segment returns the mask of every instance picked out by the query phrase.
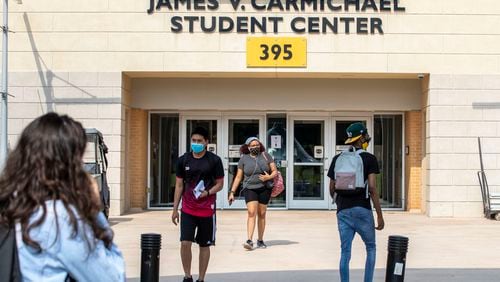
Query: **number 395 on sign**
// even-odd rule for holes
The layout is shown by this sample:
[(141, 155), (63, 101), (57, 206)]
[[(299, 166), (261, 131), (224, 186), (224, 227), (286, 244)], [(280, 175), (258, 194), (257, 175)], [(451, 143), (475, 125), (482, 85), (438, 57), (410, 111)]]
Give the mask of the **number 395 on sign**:
[(305, 38), (289, 37), (290, 38), (278, 37), (251, 37), (247, 39), (247, 67), (306, 67), (307, 49), (307, 43)]

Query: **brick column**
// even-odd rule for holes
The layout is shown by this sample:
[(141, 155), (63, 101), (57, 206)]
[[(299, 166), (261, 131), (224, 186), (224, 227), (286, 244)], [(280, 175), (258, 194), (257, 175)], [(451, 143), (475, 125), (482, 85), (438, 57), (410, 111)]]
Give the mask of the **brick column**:
[(147, 159), (148, 151), (147, 153), (148, 143), (147, 145), (148, 137), (148, 115), (147, 111), (139, 109), (130, 109), (130, 136), (128, 152), (129, 155), (127, 167), (127, 172), (129, 176), (130, 184), (130, 209), (144, 209), (148, 206), (146, 204), (147, 182)]
[(405, 158), (406, 167), (405, 172), (405, 184), (407, 199), (407, 210), (413, 210), (422, 211), (422, 136), (422, 116), (421, 111), (410, 111), (405, 113), (405, 144), (409, 149), (409, 151)]

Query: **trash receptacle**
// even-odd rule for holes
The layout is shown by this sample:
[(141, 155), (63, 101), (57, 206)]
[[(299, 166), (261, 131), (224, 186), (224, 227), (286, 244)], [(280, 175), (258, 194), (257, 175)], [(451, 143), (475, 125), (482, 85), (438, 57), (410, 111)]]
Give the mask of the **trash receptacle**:
[(159, 263), (160, 259), (161, 239), (161, 234), (147, 233), (149, 234), (141, 234), (141, 248), (142, 252), (141, 257), (141, 282), (159, 282)]
[(406, 256), (408, 249), (409, 238), (402, 236), (389, 236), (388, 243), (388, 254), (386, 272), (386, 282), (402, 282), (404, 281), (406, 261)]

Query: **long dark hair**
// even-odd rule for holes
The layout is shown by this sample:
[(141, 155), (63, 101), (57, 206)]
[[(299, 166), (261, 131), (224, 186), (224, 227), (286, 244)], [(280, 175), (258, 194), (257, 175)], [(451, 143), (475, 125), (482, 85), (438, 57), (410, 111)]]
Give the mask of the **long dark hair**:
[[(90, 175), (84, 171), (82, 158), (85, 151), (87, 141), (85, 131), (80, 123), (65, 115), (59, 115), (55, 113), (48, 113), (32, 121), (24, 130), (15, 149), (9, 154), (4, 171), (0, 177), (0, 223), (11, 226), (20, 221), (22, 228), (23, 242), (41, 252), (40, 244), (30, 238), (30, 230), (39, 226), (44, 222), (47, 212), (46, 200), (58, 200), (62, 202), (69, 215), (69, 219), (73, 230), (73, 235), (82, 234), (89, 247), (93, 249), (97, 240), (102, 240), (109, 249), (114, 235), (96, 224), (96, 219), (100, 209), (100, 203), (97, 201)], [(78, 219), (88, 224), (92, 229), (93, 236), (88, 236), (86, 230), (79, 230)], [(30, 216), (41, 207), (43, 213), (41, 217), (30, 224)], [(59, 234), (59, 223), (56, 213), (57, 234)]]

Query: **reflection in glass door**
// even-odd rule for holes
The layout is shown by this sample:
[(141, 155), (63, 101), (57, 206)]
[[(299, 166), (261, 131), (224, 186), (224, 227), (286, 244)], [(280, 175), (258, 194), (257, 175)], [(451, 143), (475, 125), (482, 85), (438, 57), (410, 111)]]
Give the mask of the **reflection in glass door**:
[(403, 208), (402, 169), (403, 162), (402, 147), (403, 130), (402, 123), (402, 115), (375, 115), (373, 121), (373, 131), (370, 130), (371, 126), (369, 118), (337, 118), (335, 122), (335, 130), (336, 134), (335, 141), (335, 149), (337, 154), (349, 147), (344, 144), (347, 137), (346, 130), (349, 125), (355, 122), (363, 122), (367, 127), (372, 139), (367, 150), (375, 155), (378, 161), (380, 172), (376, 177), (376, 184), (382, 208)]
[[(190, 147), (191, 139), (191, 132), (197, 127), (202, 127), (207, 130), (209, 135), (207, 149), (213, 153), (218, 154), (222, 150), (220, 146), (220, 138), (221, 140), (220, 127), (219, 129), (220, 123), (218, 117), (210, 116), (205, 116), (187, 115), (183, 117), (182, 122), (183, 126), (181, 129), (181, 138), (182, 142), (180, 156), (186, 152), (191, 151)], [(222, 192), (219, 192), (217, 199), (216, 206), (219, 207), (222, 205)]]
[[(231, 187), (237, 171), (238, 162), (240, 158), (240, 148), (247, 138), (253, 136), (260, 138), (263, 125), (261, 119), (255, 118), (230, 118), (225, 121), (227, 128), (227, 162), (228, 160), (227, 169), (227, 179), (224, 191), (226, 196)], [(235, 201), (230, 207), (227, 201), (227, 197), (224, 197), (224, 203), (225, 207), (238, 208), (242, 208), (246, 207), (242, 193), (242, 180), (235, 194)]]
[[(370, 126), (368, 122), (368, 118), (356, 118), (350, 117), (348, 118), (336, 118), (334, 123), (335, 129), (335, 155), (339, 154), (346, 149), (350, 148), (350, 145), (346, 145), (345, 142), (347, 140), (347, 136), (346, 131), (349, 125), (353, 123), (359, 122), (363, 123), (368, 130), (369, 134), (372, 135), (372, 133), (370, 130)], [(336, 204), (332, 202), (332, 209), (336, 209)], [(367, 149), (369, 152), (372, 148), (371, 143)]]
[(179, 116), (176, 114), (151, 114), (150, 119), (150, 175), (149, 180), (148, 207), (153, 208), (159, 208), (172, 207), (175, 188), (175, 182), (176, 164), (179, 153), (179, 140), (178, 136), (179, 128)]
[(377, 177), (377, 186), (383, 208), (395, 208), (399, 209), (403, 208), (403, 200), (402, 175), (403, 155), (402, 151), (403, 141), (403, 128), (402, 115), (374, 115), (374, 135), (373, 142), (375, 155), (379, 161), (380, 173)]
[(326, 119), (303, 120), (292, 119), (293, 135), (293, 145), (292, 149), (293, 163), (293, 174), (292, 178), (293, 188), (291, 195), (290, 208), (313, 208), (317, 209), (328, 208), (328, 201), (329, 197), (326, 190), (325, 179), (325, 161), (328, 153), (325, 149), (326, 139), (327, 134), (326, 129)]
[[(287, 175), (287, 159), (286, 155), (287, 151), (287, 139), (286, 125), (287, 123), (286, 114), (268, 114), (267, 117), (267, 151), (273, 158), (278, 169), (282, 175), (283, 179), (285, 180)], [(275, 198), (271, 198), (269, 205), (269, 207), (278, 207), (282, 208), (286, 207), (286, 192), (287, 186), (284, 180), (285, 192), (283, 192)]]
[(190, 150), (191, 137), (191, 133), (195, 128), (200, 127), (204, 128), (208, 131), (209, 135), (209, 144), (206, 149), (211, 151), (217, 154), (217, 146), (218, 142), (217, 125), (217, 120), (210, 120), (190, 119), (186, 119), (186, 126), (186, 151)]
[[(350, 147), (350, 145), (346, 145), (345, 142), (347, 140), (347, 136), (346, 131), (349, 125), (353, 123), (360, 122), (364, 124), (368, 129), (369, 134), (372, 135), (372, 133), (370, 130), (366, 119), (337, 119), (335, 122), (335, 130), (336, 134), (335, 141), (335, 155), (340, 153)], [(367, 151), (370, 151), (370, 145), (367, 149)]]

